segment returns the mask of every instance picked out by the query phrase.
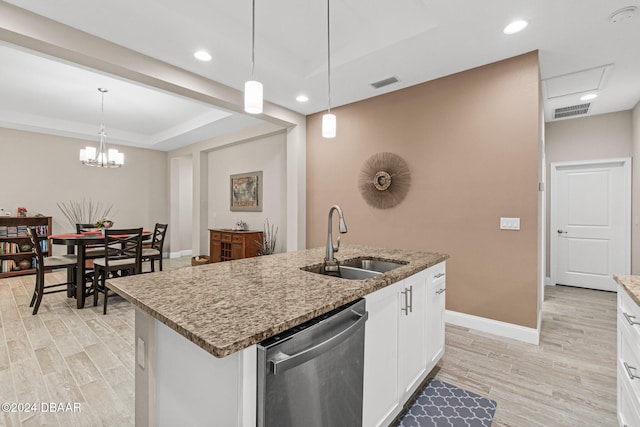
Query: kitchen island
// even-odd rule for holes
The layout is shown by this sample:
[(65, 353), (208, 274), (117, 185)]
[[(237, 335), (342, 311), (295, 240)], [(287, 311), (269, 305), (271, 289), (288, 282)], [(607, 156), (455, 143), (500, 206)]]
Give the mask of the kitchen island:
[(255, 344), (352, 301), (375, 293), (437, 265), (443, 265), (448, 255), (418, 251), (345, 245), (335, 257), (342, 261), (357, 258), (372, 258), (403, 262), (403, 266), (367, 280), (348, 280), (312, 273), (303, 269), (321, 265), (324, 257), (324, 248), (319, 248), (108, 280), (108, 287), (136, 305), (136, 423), (140, 425), (170, 425), (173, 420), (181, 420), (181, 425), (197, 424), (206, 420), (208, 425), (255, 425), (255, 372), (256, 358)]

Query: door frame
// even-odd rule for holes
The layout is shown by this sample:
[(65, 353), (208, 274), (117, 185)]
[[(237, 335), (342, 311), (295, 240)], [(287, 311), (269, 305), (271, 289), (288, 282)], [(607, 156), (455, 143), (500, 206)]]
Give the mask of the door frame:
[(625, 234), (624, 246), (625, 258), (625, 268), (619, 274), (629, 275), (631, 272), (631, 198), (632, 193), (631, 188), (632, 183), (631, 174), (631, 157), (601, 159), (585, 161), (553, 162), (550, 164), (551, 168), (550, 185), (550, 224), (548, 236), (550, 240), (550, 277), (552, 286), (556, 284), (557, 254), (557, 239), (553, 238), (553, 230), (558, 229), (557, 217), (557, 202), (555, 199), (555, 186), (558, 181), (558, 169), (565, 167), (594, 167), (618, 163), (622, 164), (624, 180), (623, 197), (625, 206), (623, 207)]

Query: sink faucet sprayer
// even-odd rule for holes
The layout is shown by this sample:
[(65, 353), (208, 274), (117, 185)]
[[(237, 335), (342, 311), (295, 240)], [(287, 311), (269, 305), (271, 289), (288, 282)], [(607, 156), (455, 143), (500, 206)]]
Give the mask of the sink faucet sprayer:
[(326, 254), (323, 266), (324, 271), (338, 272), (339, 270), (338, 262), (334, 257), (334, 253), (338, 252), (340, 245), (340, 237), (337, 238), (336, 247), (333, 246), (332, 235), (332, 216), (334, 211), (337, 211), (339, 216), (339, 232), (343, 234), (347, 233), (347, 228), (342, 210), (338, 205), (334, 205), (329, 209), (328, 220), (328, 231), (326, 249)]

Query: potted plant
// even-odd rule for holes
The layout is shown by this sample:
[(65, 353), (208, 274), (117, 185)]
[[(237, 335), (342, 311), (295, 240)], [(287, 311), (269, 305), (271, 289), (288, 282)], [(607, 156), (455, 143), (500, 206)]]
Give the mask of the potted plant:
[(278, 227), (270, 224), (268, 219), (266, 219), (263, 229), (263, 241), (261, 242), (256, 241), (255, 243), (260, 247), (259, 255), (267, 255), (275, 253), (276, 242), (278, 230)]
[(103, 218), (96, 222), (96, 228), (100, 229), (103, 235), (105, 234), (105, 229), (111, 228), (114, 224), (113, 220), (112, 220), (107, 217), (103, 217)]

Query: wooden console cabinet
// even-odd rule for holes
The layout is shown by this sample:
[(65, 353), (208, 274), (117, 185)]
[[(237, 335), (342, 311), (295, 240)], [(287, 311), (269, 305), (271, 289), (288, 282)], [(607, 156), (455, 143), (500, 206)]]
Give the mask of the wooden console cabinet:
[(237, 231), (221, 229), (210, 229), (210, 262), (218, 262), (253, 257), (259, 255), (260, 248), (256, 242), (262, 242), (263, 236), (263, 232), (259, 231)]

